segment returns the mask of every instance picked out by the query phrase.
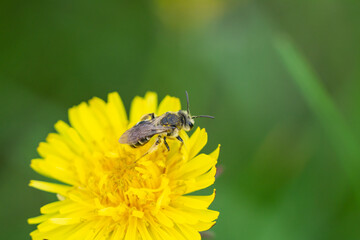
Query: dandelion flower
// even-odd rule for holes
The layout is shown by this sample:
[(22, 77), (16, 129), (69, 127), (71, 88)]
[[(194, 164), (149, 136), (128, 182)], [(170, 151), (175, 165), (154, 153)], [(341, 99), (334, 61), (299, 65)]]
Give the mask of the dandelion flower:
[(41, 158), (32, 160), (31, 167), (40, 174), (58, 181), (54, 183), (31, 180), (30, 186), (45, 191), (57, 194), (59, 200), (43, 206), (40, 210), (42, 215), (27, 220), (31, 224), (38, 224), (37, 229), (30, 234), (33, 240), (80, 240), (102, 240), (201, 239), (199, 232), (207, 230), (214, 225), (219, 213), (208, 209), (215, 196), (215, 191), (210, 196), (195, 196), (189, 194), (214, 184), (219, 147), (210, 154), (198, 154), (207, 142), (207, 134), (204, 129), (199, 128), (189, 137), (182, 130), (180, 134), (186, 145), (182, 148), (177, 140), (169, 141), (170, 151), (161, 143), (158, 148), (135, 163), (150, 147), (155, 137), (147, 145), (135, 149), (123, 144), (119, 144), (118, 140), (122, 133), (139, 121), (142, 115), (153, 112), (160, 115), (168, 111), (177, 111), (181, 108), (179, 99), (167, 96), (157, 107), (157, 95), (149, 91), (144, 98), (136, 97), (132, 102), (129, 121), (121, 99), (117, 93), (109, 93), (107, 103), (96, 97), (69, 110), (69, 125), (59, 120), (55, 125), (56, 133), (50, 133), (45, 142), (39, 143), (38, 152)]

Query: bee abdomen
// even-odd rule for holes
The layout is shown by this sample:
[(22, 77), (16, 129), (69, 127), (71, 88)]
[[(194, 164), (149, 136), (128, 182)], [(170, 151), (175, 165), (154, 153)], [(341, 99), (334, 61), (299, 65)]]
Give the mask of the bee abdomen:
[(146, 136), (148, 137), (145, 137), (141, 139), (137, 142), (133, 144), (130, 145), (131, 147), (136, 148), (140, 146), (142, 146), (149, 142), (149, 141), (151, 138), (151, 136)]

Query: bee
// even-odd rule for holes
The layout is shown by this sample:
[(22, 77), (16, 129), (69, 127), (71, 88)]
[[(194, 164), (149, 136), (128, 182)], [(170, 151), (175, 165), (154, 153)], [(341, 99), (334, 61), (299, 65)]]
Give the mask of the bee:
[(183, 145), (183, 139), (178, 135), (181, 130), (189, 131), (193, 128), (194, 124), (194, 119), (201, 117), (210, 118), (214, 119), (214, 117), (206, 115), (191, 116), (189, 108), (189, 99), (187, 91), (185, 91), (187, 100), (187, 110), (181, 110), (177, 112), (167, 112), (161, 115), (156, 117), (154, 113), (145, 114), (136, 125), (124, 132), (120, 138), (119, 143), (123, 144), (127, 144), (134, 148), (140, 147), (148, 143), (153, 136), (158, 135), (157, 139), (154, 144), (150, 149), (154, 149), (158, 145), (163, 141), (168, 151), (170, 151), (170, 148), (166, 140), (167, 138), (179, 140)]

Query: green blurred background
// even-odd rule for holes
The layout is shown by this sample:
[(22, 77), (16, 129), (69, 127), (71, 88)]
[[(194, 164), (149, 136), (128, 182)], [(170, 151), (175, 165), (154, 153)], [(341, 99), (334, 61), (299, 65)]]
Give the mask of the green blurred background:
[(221, 142), (222, 146), (219, 163), (225, 171), (216, 181), (217, 196), (211, 208), (221, 212), (218, 222), (212, 230), (216, 239), (276, 240), (333, 239), (360, 239), (360, 123), (360, 27), (360, 2), (353, 0), (296, 0), (290, 1), (272, 0), (260, 1), (182, 0), (170, 1), (162, 0), (126, 2), (122, 1), (0, 1), (0, 195), (0, 239), (29, 239), (28, 233), (35, 227), (27, 225), (26, 218), (38, 215), (41, 206), (55, 199), (55, 195), (32, 189), (27, 185), (30, 179), (44, 179), (29, 168), (30, 159), (37, 157), (36, 146), (53, 130), (53, 124), (60, 119), (67, 120), (67, 109), (96, 95), (104, 100), (109, 92), (119, 91), (128, 110), (132, 98), (149, 90), (158, 92), (160, 99), (167, 94), (179, 97), (185, 102), (184, 90), (188, 90), (193, 113), (215, 115), (217, 120), (198, 120), (197, 124), (206, 128), (209, 134), (209, 142), (204, 151), (209, 152)]

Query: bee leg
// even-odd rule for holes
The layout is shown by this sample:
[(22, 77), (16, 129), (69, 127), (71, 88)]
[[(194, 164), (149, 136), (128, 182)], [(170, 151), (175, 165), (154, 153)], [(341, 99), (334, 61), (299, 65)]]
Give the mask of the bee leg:
[(168, 143), (166, 141), (166, 137), (162, 138), (164, 139), (164, 143), (168, 151), (170, 151), (170, 149)]
[(161, 143), (161, 136), (158, 136), (157, 140), (155, 142), (148, 150), (142, 157), (148, 154), (154, 152), (152, 151), (156, 150), (157, 146)]
[(161, 142), (161, 138), (159, 135), (158, 137), (154, 144), (149, 148), (147, 152), (144, 153), (141, 157), (136, 160), (135, 160), (134, 164), (135, 163), (142, 158), (148, 154), (153, 152), (156, 148)]
[(146, 114), (141, 117), (140, 121), (143, 121), (149, 119), (154, 119), (155, 117), (154, 113), (148, 113), (150, 114)]
[(183, 145), (184, 143), (183, 139), (179, 136), (177, 136), (176, 139), (178, 139)]
[(185, 150), (186, 148), (186, 146), (182, 138), (179, 136), (177, 136), (176, 139), (177, 139), (181, 142), (180, 151), (184, 145), (185, 145)]

